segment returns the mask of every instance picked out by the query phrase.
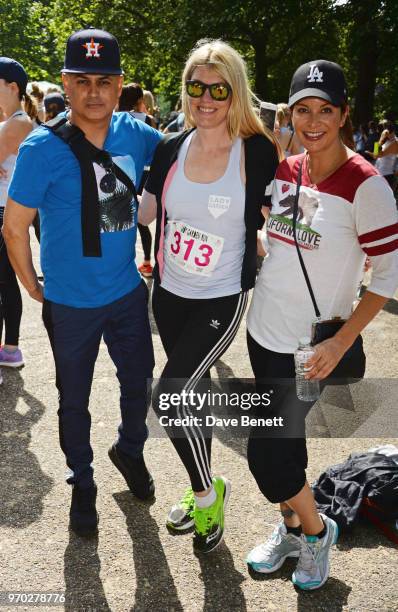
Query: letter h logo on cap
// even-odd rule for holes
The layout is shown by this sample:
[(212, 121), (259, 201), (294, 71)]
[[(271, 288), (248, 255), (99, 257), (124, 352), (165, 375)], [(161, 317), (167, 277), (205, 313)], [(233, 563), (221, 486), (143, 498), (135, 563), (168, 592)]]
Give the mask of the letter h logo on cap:
[(120, 51), (117, 39), (111, 34), (103, 30), (91, 28), (72, 33), (67, 42), (64, 62), (63, 73), (83, 73), (109, 75), (123, 75), (120, 62)]
[(91, 41), (86, 43), (82, 45), (86, 50), (86, 58), (94, 57), (98, 58), (100, 57), (99, 50), (105, 46), (93, 40), (95, 39), (91, 37)]

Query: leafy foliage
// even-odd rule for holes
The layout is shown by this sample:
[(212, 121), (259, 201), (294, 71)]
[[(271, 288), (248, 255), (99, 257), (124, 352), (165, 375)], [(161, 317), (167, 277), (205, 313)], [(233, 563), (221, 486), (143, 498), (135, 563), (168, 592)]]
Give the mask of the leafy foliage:
[(121, 0), (47, 0), (29, 2), (22, 0), (0, 0), (0, 54), (17, 58), (28, 69), (31, 79), (58, 80), (67, 38), (74, 31), (91, 25), (109, 30), (117, 36), (122, 50), (126, 81), (138, 81), (153, 91), (171, 107), (178, 98), (182, 69), (187, 55), (197, 40), (205, 37), (225, 39), (241, 52), (247, 62), (253, 90), (263, 99), (277, 102), (287, 99), (290, 80), (295, 67), (313, 58), (326, 58), (341, 64), (346, 72), (350, 91), (355, 100), (355, 116), (362, 121), (375, 110), (380, 114), (389, 108), (398, 108), (398, 65), (395, 60), (398, 55), (396, 0), (348, 0), (344, 3), (333, 0), (233, 0), (202, 0), (198, 3), (187, 0), (142, 0), (140, 4)]

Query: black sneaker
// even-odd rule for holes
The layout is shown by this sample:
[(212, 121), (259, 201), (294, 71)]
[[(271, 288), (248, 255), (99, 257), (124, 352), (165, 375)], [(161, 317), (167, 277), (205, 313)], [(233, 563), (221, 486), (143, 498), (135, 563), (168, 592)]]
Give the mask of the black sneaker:
[(95, 484), (88, 488), (79, 488), (78, 485), (73, 485), (70, 512), (70, 519), (69, 526), (78, 536), (88, 537), (96, 535), (98, 532), (98, 526), (99, 518), (96, 509), (97, 488)]
[(131, 492), (138, 498), (142, 500), (148, 500), (153, 498), (155, 493), (155, 487), (153, 479), (146, 467), (143, 456), (136, 458), (131, 457), (119, 449), (115, 442), (108, 452), (110, 459), (123, 476)]

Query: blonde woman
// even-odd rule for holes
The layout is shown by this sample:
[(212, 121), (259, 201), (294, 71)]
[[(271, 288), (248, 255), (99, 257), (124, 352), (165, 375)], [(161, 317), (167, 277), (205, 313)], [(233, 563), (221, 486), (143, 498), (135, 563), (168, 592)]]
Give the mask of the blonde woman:
[[(26, 91), (28, 77), (22, 65), (10, 58), (0, 57), (0, 105), (4, 114), (4, 120), (0, 125), (0, 229), (3, 224), (3, 220), (9, 185), (15, 164), (18, 147), (33, 128), (32, 119), (37, 117), (37, 109)], [(19, 348), (19, 332), (22, 313), (22, 299), (15, 273), (10, 263), (4, 240), (0, 231), (0, 302), (2, 306), (0, 314), (0, 341), (4, 320), (5, 332), (4, 343), (0, 350), (0, 366), (19, 367), (24, 363), (22, 354)]]
[[(181, 133), (171, 134), (160, 144), (155, 154), (139, 213), (139, 223), (149, 223), (157, 216), (153, 301), (153, 312), (168, 360), (154, 395), (153, 404), (190, 477), (191, 486), (168, 516), (167, 525), (171, 530), (183, 532), (194, 526), (194, 551), (208, 553), (222, 541), (224, 528), (224, 511), (230, 492), (230, 483), (225, 477), (213, 477), (210, 465), (211, 429), (203, 426), (204, 419), (192, 395), (187, 399), (185, 394), (199, 390), (198, 386), (210, 377), (210, 369), (233, 341), (247, 305), (248, 292), (254, 285), (256, 270), (256, 234), (262, 207), (268, 200), (267, 189), (273, 178), (278, 161), (278, 147), (272, 134), (266, 131), (253, 106), (244, 61), (238, 53), (223, 41), (199, 41), (188, 58), (182, 77), (182, 104), (187, 129)], [(181, 402), (165, 411), (164, 398), (171, 393), (179, 394)], [(180, 428), (174, 418), (184, 419)]]
[(291, 111), (287, 104), (283, 103), (277, 104), (277, 110), (276, 117), (279, 128), (275, 132), (282, 149), (284, 152), (285, 157), (298, 154), (304, 151), (304, 150), (296, 134), (291, 126)]
[(151, 91), (147, 90), (143, 90), (143, 106), (145, 111), (153, 120), (156, 125), (152, 125), (158, 129), (159, 125), (159, 108), (156, 106), (154, 97)]

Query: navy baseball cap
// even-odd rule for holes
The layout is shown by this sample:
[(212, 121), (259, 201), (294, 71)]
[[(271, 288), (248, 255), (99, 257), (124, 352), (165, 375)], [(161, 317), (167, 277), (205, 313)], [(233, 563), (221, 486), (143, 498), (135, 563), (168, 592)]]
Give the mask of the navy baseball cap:
[(315, 97), (323, 99), (335, 106), (340, 106), (347, 101), (348, 96), (346, 82), (342, 68), (336, 63), (325, 60), (314, 60), (301, 65), (296, 71), (293, 76), (290, 89), (288, 105), (291, 107), (300, 100), (307, 97)]
[(78, 73), (112, 75), (123, 75), (120, 63), (120, 51), (117, 39), (111, 34), (105, 31), (93, 28), (88, 29), (81, 30), (72, 34), (67, 41), (64, 66), (61, 72), (66, 73)]
[(0, 78), (3, 79), (9, 83), (15, 82), (18, 86), (21, 94), (26, 93), (26, 89), (28, 82), (28, 76), (26, 72), (20, 63), (13, 59), (6, 57), (0, 57)]
[(46, 95), (43, 101), (45, 109), (48, 113), (50, 111), (59, 113), (65, 111), (65, 102), (64, 98), (61, 93), (54, 92)]

